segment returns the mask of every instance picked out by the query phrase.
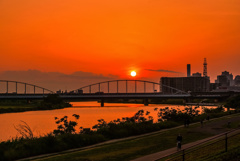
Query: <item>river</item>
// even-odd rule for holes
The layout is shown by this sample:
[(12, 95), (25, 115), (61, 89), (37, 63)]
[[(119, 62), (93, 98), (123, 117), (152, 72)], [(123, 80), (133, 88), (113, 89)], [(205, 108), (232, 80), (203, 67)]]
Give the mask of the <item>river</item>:
[(153, 116), (154, 120), (157, 121), (157, 113), (159, 112), (153, 109), (158, 108), (170, 107), (183, 109), (184, 106), (173, 105), (149, 104), (149, 106), (145, 106), (141, 104), (134, 104), (112, 103), (105, 103), (105, 107), (100, 107), (100, 104), (96, 102), (72, 102), (73, 107), (69, 108), (59, 109), (55, 110), (35, 111), (24, 112), (16, 113), (12, 113), (0, 114), (0, 141), (4, 141), (20, 136), (17, 131), (14, 127), (18, 126), (23, 121), (27, 123), (30, 127), (33, 132), (34, 136), (41, 136), (51, 132), (57, 128), (54, 117), (62, 118), (61, 117), (65, 116), (65, 115), (69, 117), (69, 120), (76, 120), (71, 116), (74, 114), (80, 115), (80, 119), (77, 121), (79, 125), (78, 124), (77, 130), (81, 126), (85, 128), (90, 128), (94, 125), (98, 123), (97, 120), (99, 119), (103, 119), (108, 122), (115, 119), (125, 117), (131, 117), (137, 112), (142, 109), (150, 112), (149, 116)]

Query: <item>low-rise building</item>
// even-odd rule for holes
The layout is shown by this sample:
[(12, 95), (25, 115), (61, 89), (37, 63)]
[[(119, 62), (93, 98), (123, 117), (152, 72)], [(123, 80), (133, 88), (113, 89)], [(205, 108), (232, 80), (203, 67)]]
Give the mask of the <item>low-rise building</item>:
[(189, 92), (205, 92), (210, 91), (210, 82), (209, 77), (162, 77), (160, 80), (161, 91), (164, 93), (172, 93), (173, 91), (174, 90), (168, 87), (171, 87), (182, 91)]

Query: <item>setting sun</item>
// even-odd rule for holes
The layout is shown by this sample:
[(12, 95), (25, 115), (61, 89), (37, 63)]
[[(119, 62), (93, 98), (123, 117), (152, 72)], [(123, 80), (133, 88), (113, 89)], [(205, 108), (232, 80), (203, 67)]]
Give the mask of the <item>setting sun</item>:
[(135, 77), (136, 76), (136, 72), (134, 71), (132, 71), (131, 74), (132, 77)]

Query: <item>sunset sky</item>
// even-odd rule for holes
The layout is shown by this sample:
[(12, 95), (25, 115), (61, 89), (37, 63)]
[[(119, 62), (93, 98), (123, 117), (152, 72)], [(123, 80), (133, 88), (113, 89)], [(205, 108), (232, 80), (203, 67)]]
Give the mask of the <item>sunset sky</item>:
[[(191, 64), (192, 68), (192, 72), (203, 72), (203, 60), (206, 56), (208, 64), (208, 74), (213, 82), (222, 71), (226, 70), (236, 75), (240, 75), (240, 0), (234, 0), (116, 0), (5, 0), (0, 0), (0, 54), (1, 58), (0, 69), (0, 79), (20, 79), (21, 75), (18, 77), (14, 77), (19, 70), (19, 72), (37, 71), (43, 73), (55, 72), (73, 76), (75, 72), (89, 73), (94, 76), (122, 79), (130, 78), (130, 72), (134, 69), (137, 73), (136, 79), (147, 79), (157, 81), (163, 76), (186, 76), (186, 64)], [(9, 76), (10, 71), (15, 72), (15, 75)]]

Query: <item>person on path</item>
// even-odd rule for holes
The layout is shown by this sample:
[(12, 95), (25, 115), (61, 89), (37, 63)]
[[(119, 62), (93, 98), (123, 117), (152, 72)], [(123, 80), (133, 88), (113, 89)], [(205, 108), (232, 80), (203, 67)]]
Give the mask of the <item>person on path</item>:
[(200, 124), (201, 122), (201, 129), (203, 126), (203, 121), (205, 120), (201, 119)]
[(185, 118), (184, 123), (184, 127), (188, 126), (187, 125), (187, 120)]
[(190, 121), (191, 120), (187, 119), (187, 127), (189, 127)]
[(209, 115), (207, 115), (207, 121), (211, 120), (210, 119)]
[(182, 138), (181, 134), (179, 132), (179, 135), (177, 137), (177, 149), (178, 151), (181, 150)]

